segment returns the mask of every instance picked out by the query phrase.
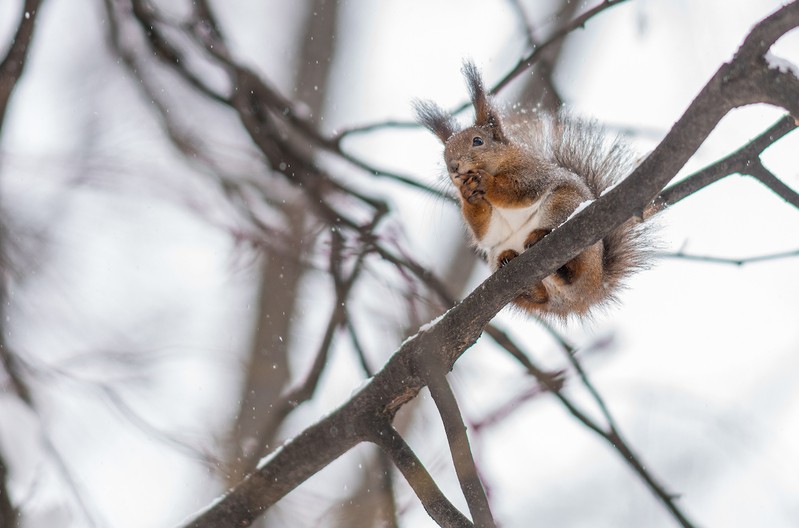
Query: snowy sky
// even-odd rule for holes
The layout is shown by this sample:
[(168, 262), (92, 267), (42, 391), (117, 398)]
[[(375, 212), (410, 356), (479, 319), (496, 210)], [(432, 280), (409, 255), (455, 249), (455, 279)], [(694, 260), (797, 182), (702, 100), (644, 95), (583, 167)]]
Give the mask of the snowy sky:
[[(79, 370), (81, 376), (119, 388), (137, 412), (190, 445), (201, 445), (227, 424), (252, 313), (251, 265), (217, 222), (226, 207), (212, 189), (160, 143), (158, 130), (130, 79), (106, 54), (99, 1), (48, 0), (39, 22), (37, 41), (5, 125), (0, 161), (3, 205), (31, 235), (40, 226), (59, 223), (39, 260), (30, 264), (23, 298), (9, 315), (13, 342), (32, 361), (63, 369), (108, 350), (133, 352), (131, 362), (158, 358), (142, 380), (126, 380), (125, 370), (102, 364)], [(702, 526), (798, 526), (799, 513), (791, 490), (799, 489), (799, 390), (793, 380), (799, 375), (799, 259), (791, 258), (737, 267), (666, 259), (633, 280), (619, 305), (587, 325), (571, 325), (563, 331), (581, 348), (612, 336), (610, 348), (586, 356), (586, 366), (630, 439), (654, 473), (685, 497), (681, 503)], [(63, 482), (45, 469), (44, 433), (66, 458), (102, 527), (170, 526), (200, 508), (219, 492), (202, 467), (135, 428), (101, 391), (66, 377), (52, 376), (36, 383), (42, 416), (35, 417), (10, 397), (0, 395), (0, 447), (14, 455), (14, 493), (31, 496), (32, 526), (86, 526), (75, 504), (64, 504)], [(729, 59), (753, 24), (781, 5), (773, 1), (633, 0), (604, 14), (570, 36), (554, 80), (566, 102), (577, 111), (613, 127), (643, 131), (630, 139), (642, 155), (654, 147), (721, 63)], [(323, 130), (388, 119), (412, 119), (410, 100), (422, 96), (450, 108), (466, 99), (459, 68), (464, 57), (474, 58), (490, 84), (509, 71), (525, 48), (508, 1), (344, 1), (340, 41)], [(473, 440), (503, 527), (527, 527), (534, 511), (541, 526), (612, 526), (633, 513), (655, 528), (673, 523), (615, 454), (566, 415), (555, 403), (542, 397)], [(730, 176), (661, 215), (664, 250), (736, 258), (799, 249), (799, 213), (754, 181)], [(223, 23), (242, 28), (231, 33), (233, 51), (285, 89), (291, 84), (292, 31), (300, 20), (293, 3), (234, 0), (218, 10)], [(441, 270), (442, 241), (463, 235), (457, 213), (436, 198), (380, 181), (418, 261)], [(528, 384), (511, 362), (488, 343), (480, 342), (462, 358), (451, 378), (467, 414), (476, 420)], [(435, 185), (441, 177), (441, 146), (422, 130), (394, 130), (348, 140), (347, 148), (364, 159)], [(731, 152), (777, 120), (783, 112), (763, 105), (734, 111), (726, 117), (682, 173), (687, 174)], [(346, 399), (361, 380), (345, 367), (325, 381), (327, 398), (304, 405), (285, 433), (290, 435)], [(545, 364), (561, 365), (562, 357), (544, 331), (515, 314), (502, 312), (497, 320)], [(767, 151), (763, 162), (788, 185), (799, 191), (799, 135), (795, 133)], [(795, 31), (774, 45), (772, 55), (799, 64), (799, 34)], [(1, 2), (0, 35), (6, 43), (16, 16), (15, 3)], [(428, 443), (435, 463), (441, 465), (442, 440), (410, 436), (413, 447)], [(444, 491), (461, 507), (456, 481), (443, 470)], [(409, 511), (408, 526), (433, 526), (417, 506)], [(310, 297), (304, 300), (305, 317), (321, 319)], [(489, 272), (480, 267), (471, 282), (477, 286)], [(304, 336), (296, 342), (314, 350), (314, 336)], [(574, 398), (590, 405), (575, 383)], [(386, 342), (386, 355), (400, 343)]]

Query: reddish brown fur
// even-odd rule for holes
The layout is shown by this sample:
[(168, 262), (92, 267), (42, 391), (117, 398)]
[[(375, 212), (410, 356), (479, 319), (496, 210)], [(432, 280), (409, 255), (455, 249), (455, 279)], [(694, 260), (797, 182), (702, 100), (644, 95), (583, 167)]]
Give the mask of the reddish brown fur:
[(545, 236), (552, 231), (548, 229), (535, 229), (529, 234), (525, 242), (525, 248), (529, 249), (539, 241)]

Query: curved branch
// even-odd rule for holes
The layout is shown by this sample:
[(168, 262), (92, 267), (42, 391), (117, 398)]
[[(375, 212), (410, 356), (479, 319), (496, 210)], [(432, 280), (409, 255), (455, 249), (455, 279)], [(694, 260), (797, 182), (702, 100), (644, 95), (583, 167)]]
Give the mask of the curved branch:
[(495, 528), (496, 526), (485, 491), (481, 482), (471, 450), (464, 422), (454, 395), (444, 375), (437, 372), (430, 377), (429, 389), (443, 422), (450, 449), (454, 467), (473, 520), (476, 526), (482, 528)]
[(385, 425), (372, 439), (389, 457), (403, 475), (420, 500), (430, 517), (442, 527), (466, 528), (474, 526), (444, 495), (416, 455), (396, 430), (389, 425)]

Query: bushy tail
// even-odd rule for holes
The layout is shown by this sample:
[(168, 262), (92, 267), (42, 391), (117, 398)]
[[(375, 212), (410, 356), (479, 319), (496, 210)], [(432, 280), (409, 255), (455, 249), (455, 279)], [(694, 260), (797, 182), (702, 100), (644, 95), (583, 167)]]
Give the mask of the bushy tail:
[[(544, 154), (559, 165), (582, 177), (595, 197), (599, 197), (629, 174), (634, 169), (634, 156), (626, 144), (617, 138), (609, 139), (600, 126), (595, 122), (574, 117), (565, 111), (554, 115), (542, 115), (533, 126), (534, 141)], [(634, 273), (648, 267), (655, 244), (653, 232), (653, 223), (636, 218), (632, 218), (603, 237), (603, 303), (615, 301), (616, 295), (622, 287), (625, 279)], [(650, 207), (644, 216), (648, 218), (656, 208)]]

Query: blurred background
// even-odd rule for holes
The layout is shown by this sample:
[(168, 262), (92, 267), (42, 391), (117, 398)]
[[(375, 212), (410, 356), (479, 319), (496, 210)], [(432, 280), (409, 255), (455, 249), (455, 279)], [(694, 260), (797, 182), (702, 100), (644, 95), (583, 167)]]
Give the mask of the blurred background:
[[(413, 125), (412, 98), (425, 98), (454, 109), (468, 97), (460, 72), (463, 58), (473, 58), (493, 86), (535, 47), (597, 3), (565, 0), (421, 1), (209, 1), (217, 26), (192, 23), (204, 1), (44, 0), (38, 8), (28, 59), (0, 126), (0, 253), (2, 260), (0, 403), (0, 493), (15, 510), (0, 521), (23, 527), (150, 527), (175, 525), (236, 483), (264, 455), (343, 402), (389, 358), (403, 340), (450, 305), (408, 266), (430, 270), (455, 299), (467, 295), (489, 272), (469, 248), (434, 136)], [(753, 179), (731, 175), (660, 214), (662, 258), (631, 281), (620, 302), (588, 321), (556, 326), (556, 332), (571, 344), (639, 457), (699, 526), (799, 526), (799, 388), (794, 381), (799, 374), (799, 212)], [(753, 25), (781, 5), (777, 0), (630, 0), (601, 13), (546, 50), (542, 60), (497, 95), (506, 109), (567, 107), (626, 137), (641, 157), (655, 146), (718, 67), (728, 61)], [(477, 462), (498, 522), (502, 527), (667, 527), (676, 523), (616, 452), (576, 421), (501, 349), (484, 338), (468, 351), (450, 376), (468, 423)], [(258, 522), (261, 527), (435, 526), (407, 485), (373, 447), (362, 444), (291, 493)], [(425, 391), (397, 417), (397, 425), (455, 505), (464, 507), (436, 410)], [(566, 392), (595, 417), (600, 410), (574, 377), (557, 339), (537, 321), (505, 309), (495, 320), (542, 366), (568, 370)], [(676, 180), (734, 151), (782, 117), (782, 110), (760, 105), (732, 111)], [(277, 163), (225, 97), (246, 96), (248, 74), (264, 81), (263, 97), (279, 95), (270, 112), (275, 149), (293, 156)], [(762, 162), (787, 185), (799, 191), (799, 136), (794, 132), (765, 151)], [(0, 54), (9, 50), (28, 1), (0, 1)], [(776, 43), (773, 54), (799, 64), (799, 36), (795, 30)], [(785, 252), (792, 255), (739, 265), (688, 259), (684, 255), (739, 259)], [(310, 379), (311, 394), (290, 409), (280, 396)], [(240, 83), (231, 83), (229, 63), (237, 64)], [(311, 123), (318, 137), (296, 124)]]

